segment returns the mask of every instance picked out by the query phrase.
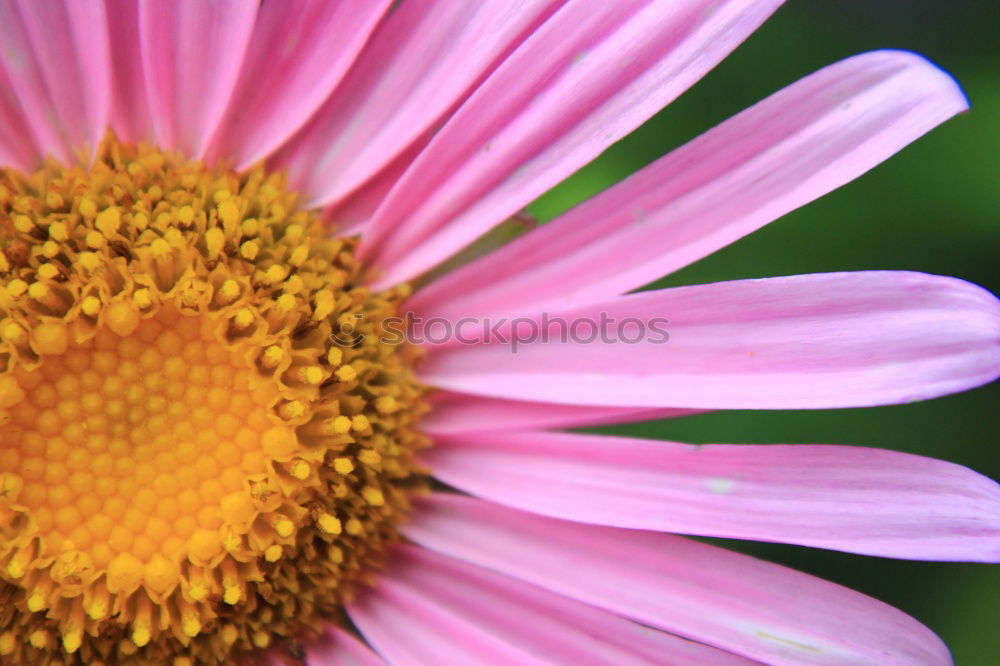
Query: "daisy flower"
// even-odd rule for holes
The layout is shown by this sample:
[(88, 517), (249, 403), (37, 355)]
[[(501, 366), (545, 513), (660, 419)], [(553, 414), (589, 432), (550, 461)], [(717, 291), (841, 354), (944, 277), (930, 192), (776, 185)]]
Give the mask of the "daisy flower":
[(671, 533), (791, 543), (887, 557), (995, 562), (1000, 554), (1000, 491), (995, 483), (955, 464), (875, 449), (831, 446), (690, 445), (574, 433), (573, 427), (677, 416), (701, 410), (835, 408), (918, 401), (990, 382), (1000, 371), (1000, 305), (992, 295), (957, 279), (905, 272), (834, 273), (740, 281), (631, 293), (863, 173), (967, 105), (952, 79), (915, 54), (870, 52), (827, 67), (764, 100), (564, 215), (500, 247), (489, 232), (664, 107), (721, 60), (777, 8), (779, 0), (373, 0), (258, 2), (247, 0), (0, 0), (0, 659), (5, 664), (210, 664), (263, 661), (321, 664), (947, 664), (949, 651), (932, 632), (898, 610), (837, 585)]

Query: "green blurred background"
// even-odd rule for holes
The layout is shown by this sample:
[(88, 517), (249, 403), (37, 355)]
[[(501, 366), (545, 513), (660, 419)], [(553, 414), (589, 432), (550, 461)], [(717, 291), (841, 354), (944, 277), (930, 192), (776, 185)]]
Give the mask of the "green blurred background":
[[(972, 112), (952, 120), (863, 177), (709, 257), (657, 283), (666, 286), (743, 278), (839, 270), (904, 269), (958, 276), (1000, 293), (998, 202), (1000, 167), (1000, 50), (996, 0), (915, 1), (883, 0), (792, 0), (759, 31), (693, 89), (591, 165), (529, 208), (539, 219), (547, 219), (612, 184), (745, 107), (814, 70), (850, 55), (878, 48), (902, 48), (921, 53), (954, 75), (971, 99)], [(926, 403), (873, 409), (816, 411), (714, 413), (679, 420), (615, 427), (604, 431), (692, 442), (867, 444), (941, 458), (964, 464), (995, 479), (1000, 478), (1000, 453), (996, 447), (1000, 382), (991, 386)], [(908, 562), (780, 545), (715, 540), (716, 542), (844, 584), (899, 607), (931, 627), (949, 644), (959, 666), (1000, 665), (1000, 567), (980, 564)]]

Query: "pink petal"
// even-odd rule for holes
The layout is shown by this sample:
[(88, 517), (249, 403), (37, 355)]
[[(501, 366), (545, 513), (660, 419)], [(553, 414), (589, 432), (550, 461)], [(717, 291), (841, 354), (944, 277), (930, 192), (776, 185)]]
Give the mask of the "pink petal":
[(111, 125), (119, 139), (131, 142), (151, 140), (154, 135), (143, 64), (139, 30), (139, 13), (138, 0), (118, 0), (108, 15), (108, 26), (111, 51), (112, 87), (110, 118)]
[(519, 210), (592, 159), (687, 89), (749, 35), (781, 4), (780, 0), (676, 0), (669, 2), (580, 0), (566, 5), (528, 39), (467, 101), (420, 156), (380, 209), (360, 251), (362, 258), (375, 264), (375, 286), (386, 286), (414, 277), (437, 264)]
[(472, 663), (484, 666), (501, 666), (524, 663), (524, 655), (495, 637), (469, 629), (466, 622), (441, 609), (430, 600), (406, 592), (379, 580), (375, 591), (362, 595), (347, 607), (349, 616), (365, 638), (386, 661), (394, 666), (423, 666), (427, 664), (463, 664)]
[(345, 199), (336, 202), (324, 209), (323, 217), (328, 229), (341, 236), (360, 234), (364, 233), (375, 211), (383, 200), (386, 194), (398, 180), (429, 140), (430, 131), (425, 136), (419, 139), (409, 148), (398, 155), (380, 171), (355, 190)]
[(225, 119), (221, 123), (210, 152), (212, 156), (232, 159), (237, 168), (244, 168), (266, 156), (299, 129), (320, 106), (344, 75), (391, 4), (391, 0), (369, 0), (365, 2), (317, 0), (307, 0), (294, 3), (266, 2), (261, 7), (239, 79)]
[(202, 157), (232, 95), (250, 38), (259, 4), (242, 0), (139, 0), (139, 31), (152, 120), (158, 145), (165, 148), (177, 149), (194, 158)]
[[(30, 124), (22, 109), (18, 99), (12, 94), (5, 92), (0, 95), (0, 167), (12, 167), (22, 171), (30, 171), (42, 161), (43, 154), (34, 143)], [(6, 72), (6, 59), (0, 61), (0, 91), (11, 91), (13, 87)]]
[(879, 51), (850, 58), (813, 74), (757, 104), (576, 209), (477, 262), (457, 270), (418, 293), (410, 305), (415, 311), (444, 317), (517, 315), (566, 305), (568, 297), (575, 306), (600, 301), (642, 286), (709, 254), (794, 209), (854, 179), (946, 119), (967, 108), (965, 97), (950, 77), (917, 55), (899, 51)]
[[(778, 409), (858, 407), (921, 400), (985, 384), (1000, 375), (1000, 302), (987, 291), (958, 279), (907, 272), (871, 272), (821, 274), (716, 283), (634, 294), (586, 308), (550, 315), (549, 342), (538, 342), (538, 324), (521, 322), (517, 349), (501, 343), (446, 347), (431, 354), (421, 369), (422, 380), (438, 388), (507, 399), (628, 407), (664, 406), (699, 409)], [(604, 327), (606, 341), (586, 342)], [(560, 333), (575, 330), (577, 337), (559, 338)]]
[[(15, 123), (10, 129), (4, 128), (3, 151), (11, 156), (6, 159), (25, 162), (29, 157), (27, 138), (7, 137), (8, 133), (30, 130), (32, 142), (42, 156), (51, 155), (68, 165), (92, 155), (106, 130), (110, 93), (108, 35), (104, 4), (98, 0), (83, 0), (68, 3), (31, 0), (0, 0), (0, 69), (4, 70), (0, 80), (4, 85), (1, 119)], [(20, 114), (13, 109), (20, 104)]]
[[(393, 664), (428, 664), (439, 663), (472, 664), (565, 665), (718, 664), (743, 664), (758, 663), (648, 628), (614, 615), (508, 577), (412, 546), (398, 547), (389, 566), (379, 577), (376, 587), (347, 609), (364, 632), (374, 635), (373, 642)], [(406, 616), (387, 624), (386, 605)], [(451, 652), (451, 660), (442, 660), (441, 645)], [(382, 623), (375, 627), (373, 615), (382, 615)]]
[(945, 645), (923, 625), (890, 606), (840, 586), (777, 565), (671, 535), (586, 525), (537, 516), (466, 497), (437, 494), (416, 502), (413, 521), (403, 528), (406, 535), (428, 549), (523, 580), (634, 620), (770, 664), (863, 664), (922, 666), (952, 663)]
[(378, 29), (354, 68), (347, 75), (334, 96), (275, 159), (275, 166), (288, 166), (291, 185), (306, 195), (309, 205), (327, 205), (340, 202), (389, 164), (447, 115), (497, 64), (564, 0), (532, 0), (520, 3), (417, 0), (400, 4)]
[[(341, 628), (330, 624), (319, 640), (307, 644), (306, 663), (312, 666), (384, 666), (385, 662), (366, 645), (351, 634)], [(271, 658), (272, 666), (285, 666), (288, 662), (278, 658)]]
[(569, 428), (672, 418), (698, 413), (698, 410), (671, 409), (643, 409), (611, 407), (568, 405), (500, 399), (442, 391), (437, 391), (430, 396), (431, 412), (420, 420), (420, 429), (432, 435), (443, 435), (454, 433), (484, 432), (549, 428)]
[(601, 525), (721, 537), (781, 542), (880, 556), (936, 560), (1000, 561), (1000, 485), (960, 465), (907, 454), (853, 446), (789, 445), (716, 445), (694, 446), (669, 442), (563, 433), (485, 431), (469, 435), (435, 436), (435, 447), (421, 453), (421, 460), (432, 469), (435, 477), (456, 488), (505, 505), (553, 517)]

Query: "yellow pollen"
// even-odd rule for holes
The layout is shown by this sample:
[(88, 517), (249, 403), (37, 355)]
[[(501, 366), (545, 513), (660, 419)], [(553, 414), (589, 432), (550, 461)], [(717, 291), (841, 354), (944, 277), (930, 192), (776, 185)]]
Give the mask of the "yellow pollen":
[(266, 281), (271, 284), (272, 284), (282, 281), (287, 276), (288, 272), (286, 267), (279, 264), (275, 264), (268, 268), (265, 274)]
[(363, 449), (357, 454), (358, 460), (369, 467), (373, 467), (379, 465), (382, 461), (382, 457), (380, 453), (371, 449)]
[(357, 378), (357, 372), (351, 365), (346, 365), (341, 367), (336, 371), (336, 375), (339, 380), (343, 382), (350, 382)]
[(239, 639), (239, 631), (233, 624), (224, 624), (220, 630), (220, 636), (225, 644), (232, 645)]
[(336, 535), (342, 533), (342, 525), (340, 520), (330, 514), (322, 513), (317, 520), (317, 523), (322, 531), (328, 534)]
[(102, 264), (100, 257), (96, 253), (90, 252), (81, 252), (77, 258), (78, 264), (89, 273), (95, 272)]
[(45, 606), (45, 590), (41, 588), (36, 588), (28, 595), (27, 602), (27, 606), (30, 611), (35, 612), (42, 610)]
[(86, 296), (81, 303), (81, 309), (83, 313), (89, 316), (95, 316), (102, 310), (102, 304), (100, 299), (94, 296)]
[(223, 249), (225, 242), (225, 235), (223, 231), (216, 227), (208, 229), (205, 233), (205, 242), (209, 258), (216, 258)]
[(190, 637), (194, 637), (198, 635), (201, 630), (201, 622), (197, 615), (193, 613), (187, 613), (182, 616), (182, 627), (185, 634)]
[(46, 205), (52, 209), (58, 209), (64, 206), (65, 202), (62, 196), (57, 192), (48, 192), (45, 197)]
[(354, 471), (354, 465), (350, 458), (344, 457), (338, 457), (334, 459), (334, 468), (337, 473), (343, 475), (347, 475)]
[(248, 308), (243, 308), (236, 312), (234, 319), (234, 323), (240, 328), (247, 328), (254, 320), (254, 316), (253, 311)]
[(240, 288), (239, 284), (236, 280), (230, 279), (224, 282), (221, 286), (219, 292), (222, 298), (223, 302), (231, 302), (237, 298), (240, 294)]
[(194, 218), (194, 209), (188, 205), (183, 206), (177, 211), (176, 216), (178, 223), (185, 226), (190, 225)]
[(217, 209), (219, 217), (228, 227), (233, 225), (239, 220), (239, 208), (233, 201), (228, 199), (219, 203)]
[(150, 250), (154, 257), (164, 257), (170, 253), (170, 244), (162, 238), (156, 238), (150, 245)]
[(28, 285), (25, 281), (18, 279), (13, 279), (6, 286), (6, 291), (10, 296), (15, 298), (25, 293), (28, 289)]
[(309, 253), (309, 248), (306, 246), (298, 246), (292, 253), (289, 259), (289, 263), (293, 266), (299, 266), (307, 260)]
[(69, 237), (67, 231), (67, 225), (63, 222), (53, 222), (49, 225), (48, 230), (49, 236), (52, 241), (61, 243), (66, 241)]
[(70, 626), (63, 631), (62, 644), (66, 652), (71, 654), (76, 652), (82, 644), (83, 632), (83, 626)]
[(143, 288), (139, 288), (132, 294), (132, 301), (139, 309), (147, 309), (153, 304), (151, 293), (148, 289)]
[(278, 412), (284, 418), (290, 420), (296, 420), (305, 414), (306, 409), (306, 405), (302, 402), (298, 400), (293, 400), (284, 403), (280, 406)]
[(234, 583), (224, 583), (224, 588), (223, 601), (227, 604), (234, 605), (240, 601), (242, 597), (242, 593), (238, 585)]
[(39, 629), (31, 633), (29, 637), (29, 641), (32, 647), (40, 650), (46, 646), (48, 642), (48, 634), (45, 630)]
[(14, 322), (10, 322), (3, 327), (2, 333), (2, 337), (6, 342), (16, 343), (24, 339), (25, 335), (26, 335), (24, 329), (18, 324)]
[(311, 467), (305, 460), (299, 459), (293, 462), (289, 470), (289, 473), (298, 480), (304, 480), (308, 478), (311, 472)]
[(300, 276), (296, 274), (293, 274), (286, 280), (283, 286), (283, 290), (286, 294), (293, 295), (301, 293), (305, 286), (304, 282)]
[(259, 246), (257, 242), (249, 239), (240, 246), (240, 252), (242, 257), (248, 261), (252, 261), (256, 258), (259, 251)]
[(293, 534), (295, 527), (294, 523), (290, 520), (284, 517), (280, 517), (274, 521), (274, 528), (276, 533), (283, 538), (288, 538)]
[(383, 493), (378, 488), (370, 487), (365, 487), (360, 491), (366, 502), (373, 506), (383, 506), (385, 503), (385, 499)]
[(100, 231), (92, 230), (86, 233), (85, 239), (86, 245), (90, 248), (95, 250), (103, 248), (106, 243), (106, 238)]
[(143, 619), (137, 619), (134, 624), (133, 632), (131, 636), (132, 640), (137, 647), (142, 647), (148, 644), (152, 636), (150, 623)]
[(302, 377), (305, 382), (312, 385), (318, 385), (324, 380), (324, 374), (322, 369), (318, 366), (309, 366), (302, 369)]
[(283, 312), (289, 312), (295, 308), (296, 302), (295, 296), (289, 293), (284, 293), (276, 299), (276, 304), (278, 309)]
[(52, 263), (47, 263), (40, 266), (37, 271), (37, 275), (42, 278), (50, 280), (59, 275), (59, 271)]
[(331, 347), (327, 354), (327, 360), (330, 365), (337, 366), (341, 364), (343, 356), (343, 352), (339, 348)]
[(112, 207), (102, 211), (97, 215), (95, 225), (97, 228), (105, 237), (110, 238), (117, 233), (121, 219), (121, 211), (116, 207)]
[(331, 424), (333, 432), (339, 434), (346, 434), (352, 429), (352, 421), (348, 416), (339, 415), (333, 419)]
[(31, 219), (25, 215), (18, 215), (14, 217), (14, 225), (17, 230), (23, 233), (29, 233), (34, 230), (35, 226)]
[[(279, 648), (331, 618), (356, 585), (376, 571), (408, 510), (408, 495), (426, 485), (414, 453), (428, 442), (415, 426), (426, 407), (413, 369), (420, 356), (409, 346), (383, 344), (379, 322), (396, 315), (406, 287), (375, 294), (365, 289), (354, 254), (356, 239), (328, 239), (316, 213), (295, 209), (296, 195), (285, 191), (283, 177), (257, 168), (240, 174), (108, 139), (91, 166), (62, 167), (51, 161), (31, 177), (0, 170), (0, 235), (0, 588), (0, 663), (224, 665), (260, 649)], [(341, 342), (345, 323), (350, 323), (365, 344)]]
[(87, 198), (83, 198), (80, 202), (78, 207), (78, 211), (82, 217), (88, 220), (93, 219), (97, 213), (97, 206), (93, 201)]
[(285, 355), (282, 349), (274, 344), (265, 349), (262, 362), (265, 367), (270, 368), (274, 368), (281, 362)]
[(49, 292), (49, 287), (45, 284), (41, 282), (35, 282), (30, 285), (28, 289), (28, 296), (38, 301), (43, 301)]
[(397, 411), (400, 406), (394, 397), (390, 396), (384, 396), (377, 398), (375, 403), (376, 409), (380, 414), (391, 414)]

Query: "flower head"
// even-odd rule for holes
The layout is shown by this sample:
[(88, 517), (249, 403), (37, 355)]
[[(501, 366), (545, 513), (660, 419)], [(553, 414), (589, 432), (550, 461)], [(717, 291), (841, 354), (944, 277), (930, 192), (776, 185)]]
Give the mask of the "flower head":
[[(894, 557), (987, 560), (1000, 559), (1000, 492), (990, 480), (952, 464), (857, 447), (689, 445), (563, 432), (569, 427), (681, 415), (705, 409), (863, 406), (933, 397), (991, 381), (1000, 371), (1000, 307), (992, 295), (956, 279), (897, 272), (809, 275), (626, 294), (855, 177), (966, 106), (952, 79), (912, 53), (876, 52), (835, 64), (776, 94), (547, 225), (475, 260), (487, 242), (459, 253), (681, 93), (765, 19), (780, 2), (740, 0), (465, 2), (224, 2), (176, 1), (35, 3), (1, 0), (0, 77), (13, 93), (0, 100), (0, 519), (0, 657), (4, 663), (227, 663), (261, 656), (399, 663), (947, 663), (947, 649), (924, 626), (883, 604), (818, 579), (662, 532), (758, 539)], [(442, 340), (423, 335), (432, 319), (452, 332)], [(581, 340), (581, 321), (601, 331)]]
[[(255, 169), (237, 175), (145, 148), (124, 147), (111, 138), (88, 168), (50, 164), (35, 175), (45, 180), (44, 192), (14, 173), (4, 177), (0, 191), (14, 228), (7, 235), (4, 336), (8, 368), (0, 380), (3, 411), (3, 505), (9, 532), (1, 548), (6, 580), (24, 588), (28, 622), (7, 634), (38, 649), (82, 653), (87, 661), (145, 648), (147, 658), (164, 659), (177, 652), (178, 640), (199, 663), (212, 655), (268, 647), (274, 638), (298, 633), (302, 619), (337, 605), (353, 580), (379, 563), (414, 490), (422, 484), (413, 457), (424, 439), (413, 427), (423, 408), (422, 389), (413, 377), (413, 348), (381, 343), (377, 330), (407, 292), (401, 288), (373, 294), (359, 282), (353, 241), (325, 238), (315, 215), (299, 210), (280, 177)], [(356, 341), (338, 338), (340, 321), (355, 322)]]

